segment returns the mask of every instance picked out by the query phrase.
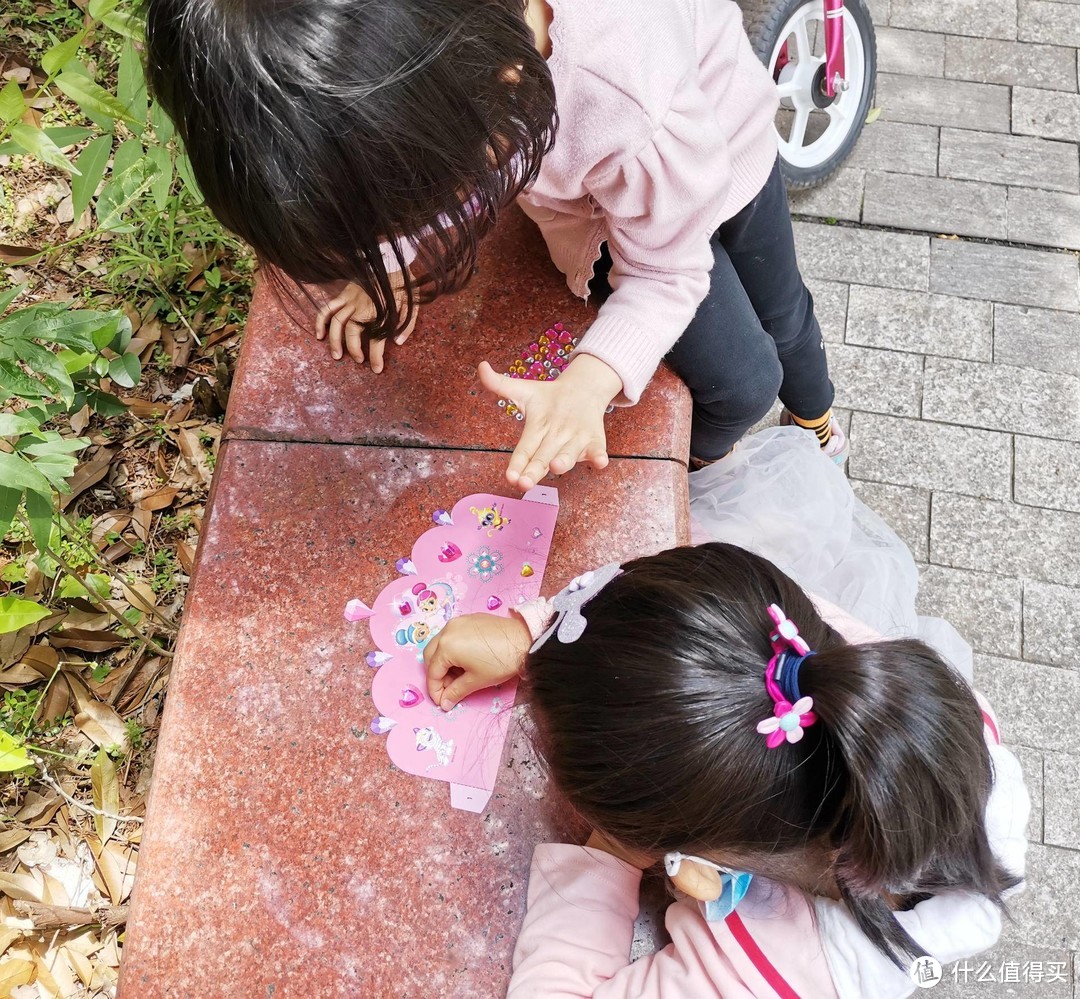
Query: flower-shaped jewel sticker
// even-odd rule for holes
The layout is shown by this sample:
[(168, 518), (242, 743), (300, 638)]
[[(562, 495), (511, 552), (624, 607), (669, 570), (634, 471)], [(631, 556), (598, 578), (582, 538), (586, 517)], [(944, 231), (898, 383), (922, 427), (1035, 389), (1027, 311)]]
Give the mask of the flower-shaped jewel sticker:
[(502, 571), (502, 553), (484, 546), (469, 556), (468, 573), (486, 583)]
[(774, 716), (759, 722), (756, 728), (757, 732), (767, 736), (766, 743), (769, 749), (777, 748), (785, 741), (792, 744), (799, 742), (803, 737), (805, 728), (814, 723), (817, 719), (812, 710), (813, 699), (808, 696), (801, 698), (793, 704), (785, 700), (776, 702), (774, 708)]

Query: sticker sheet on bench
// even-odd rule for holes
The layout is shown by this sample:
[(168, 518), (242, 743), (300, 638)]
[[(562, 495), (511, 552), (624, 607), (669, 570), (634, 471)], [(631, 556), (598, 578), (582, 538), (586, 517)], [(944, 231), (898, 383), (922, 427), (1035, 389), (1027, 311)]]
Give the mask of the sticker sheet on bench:
[(435, 525), (414, 542), (411, 555), (396, 562), (400, 577), (383, 589), (371, 606), (368, 622), (376, 650), (367, 655), (368, 664), (376, 669), (371, 694), (378, 714), (371, 723), (372, 732), (386, 735), (389, 757), (404, 772), (449, 782), (452, 806), (478, 812), (485, 808), (494, 788), (517, 686), (516, 680), (473, 694), (446, 713), (428, 696), (423, 658), (425, 647), (452, 617), (481, 611), (507, 615), (516, 604), (539, 597), (558, 512), (557, 490), (539, 485), (518, 499), (478, 493), (459, 500), (451, 510), (433, 511)]

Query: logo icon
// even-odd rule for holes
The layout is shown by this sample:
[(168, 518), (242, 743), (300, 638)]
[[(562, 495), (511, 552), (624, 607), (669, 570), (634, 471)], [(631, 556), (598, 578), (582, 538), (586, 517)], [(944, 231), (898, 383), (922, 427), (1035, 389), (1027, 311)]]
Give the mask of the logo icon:
[(934, 958), (930, 956), (922, 956), (914, 960), (909, 967), (909, 978), (919, 989), (931, 989), (941, 982), (943, 975), (941, 964)]

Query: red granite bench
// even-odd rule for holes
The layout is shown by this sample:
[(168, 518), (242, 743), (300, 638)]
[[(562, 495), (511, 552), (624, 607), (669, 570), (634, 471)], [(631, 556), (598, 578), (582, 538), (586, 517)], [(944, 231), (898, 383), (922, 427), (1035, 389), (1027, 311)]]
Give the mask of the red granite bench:
[[(589, 318), (550, 264), (538, 233), (516, 211), (487, 242), (476, 278), (463, 292), (426, 308), (412, 341), (394, 353), (383, 375), (329, 357), (326, 347), (293, 323), (265, 284), (256, 295), (234, 386), (213, 492), (172, 672), (121, 975), (120, 999), (259, 999), (405, 996), (483, 998), (504, 993), (514, 940), (524, 912), (529, 858), (536, 841), (582, 834), (545, 782), (519, 725), (512, 726), (498, 787), (483, 815), (449, 809), (446, 785), (403, 775), (391, 765), (382, 741), (369, 733), (371, 673), (340, 614), (347, 599), (375, 593), (397, 575), (392, 562), (430, 525), (430, 512), (472, 491), (507, 492), (503, 471), (520, 427), (482, 392), (473, 374), (479, 359), (507, 365), (517, 349), (557, 320), (581, 330)], [(638, 407), (609, 416), (610, 467), (602, 473), (580, 468), (559, 480), (560, 511), (545, 588), (551, 591), (590, 566), (652, 552), (689, 540), (685, 471), (690, 401), (680, 382), (664, 370)]]

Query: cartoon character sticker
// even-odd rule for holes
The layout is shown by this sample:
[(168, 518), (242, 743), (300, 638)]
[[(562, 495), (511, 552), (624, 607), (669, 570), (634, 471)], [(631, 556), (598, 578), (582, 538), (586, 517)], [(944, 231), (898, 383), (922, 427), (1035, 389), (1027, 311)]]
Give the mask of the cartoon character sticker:
[(434, 728), (429, 726), (422, 728), (414, 728), (415, 738), (415, 747), (418, 752), (430, 751), (434, 753), (436, 762), (424, 769), (429, 770), (437, 766), (447, 766), (452, 760), (455, 747), (454, 739), (444, 740)]
[(511, 519), (503, 515), (505, 504), (497, 507), (494, 504), (485, 508), (470, 507), (470, 511), (478, 520), (478, 530), (486, 531), (488, 537), (492, 537), (495, 531), (501, 531), (511, 523)]
[(430, 583), (419, 582), (395, 600), (394, 607), (401, 620), (394, 636), (397, 646), (414, 648), (418, 660), (422, 660), (425, 647), (453, 616), (455, 611), (456, 599), (453, 587), (445, 581), (438, 580)]

